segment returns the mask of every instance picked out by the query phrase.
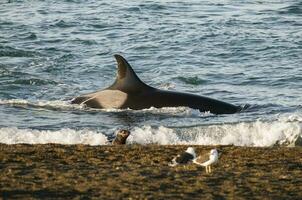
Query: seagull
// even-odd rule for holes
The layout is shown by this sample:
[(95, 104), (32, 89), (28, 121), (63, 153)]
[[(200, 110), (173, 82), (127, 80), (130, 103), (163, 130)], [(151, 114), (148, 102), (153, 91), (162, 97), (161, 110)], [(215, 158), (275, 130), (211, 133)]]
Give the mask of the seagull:
[(117, 133), (115, 138), (112, 142), (113, 145), (121, 145), (126, 144), (126, 140), (130, 134), (130, 131), (122, 129), (121, 131), (120, 129)]
[(209, 157), (208, 157), (204, 155), (196, 157), (198, 158), (193, 159), (193, 163), (197, 164), (198, 165), (202, 166), (206, 168), (206, 173), (211, 173), (212, 169), (211, 171), (211, 165), (217, 162), (218, 161), (218, 157), (219, 157), (217, 149), (212, 149), (209, 154)]
[(179, 164), (186, 164), (190, 162), (194, 159), (196, 158), (196, 154), (194, 148), (192, 147), (188, 147), (186, 151), (175, 157), (173, 159), (171, 163), (168, 163), (170, 164), (168, 165), (173, 167)]

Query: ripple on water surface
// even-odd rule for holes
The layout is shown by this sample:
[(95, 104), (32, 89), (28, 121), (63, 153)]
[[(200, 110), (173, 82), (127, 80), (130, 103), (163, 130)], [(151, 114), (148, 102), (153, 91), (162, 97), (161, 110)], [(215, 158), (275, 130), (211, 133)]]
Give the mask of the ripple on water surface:
[[(297, 133), (301, 122), (281, 123), (275, 120), (280, 115), (300, 115), (302, 98), (300, 94), (302, 71), (300, 66), (302, 62), (301, 13), (301, 2), (293, 1), (198, 1), (61, 1), (12, 1), (2, 2), (0, 8), (0, 102), (0, 127), (5, 127), (13, 133), (19, 134), (48, 135), (54, 134), (60, 136), (62, 130), (78, 136), (83, 141), (81, 129), (89, 128), (93, 135), (112, 131), (119, 127), (133, 128), (135, 135), (131, 142), (145, 143), (138, 139), (140, 134), (153, 138), (149, 142), (158, 142), (162, 144), (176, 143), (205, 144), (270, 145), (287, 137), (290, 131)], [(67, 106), (67, 100), (79, 95), (105, 88), (114, 82), (116, 74), (116, 64), (113, 55), (118, 53), (124, 55), (142, 80), (153, 87), (192, 93), (207, 96), (241, 106), (248, 104), (252, 105), (243, 112), (232, 115), (209, 115), (186, 109), (180, 108), (174, 111), (148, 109), (141, 111), (124, 110), (112, 111), (96, 110)], [(199, 141), (194, 135), (191, 139), (181, 138), (195, 132), (217, 133), (207, 139), (205, 134)], [(165, 139), (164, 135), (171, 136), (171, 140)], [(66, 102), (57, 106), (56, 101)], [(17, 99), (25, 102), (13, 102)]]

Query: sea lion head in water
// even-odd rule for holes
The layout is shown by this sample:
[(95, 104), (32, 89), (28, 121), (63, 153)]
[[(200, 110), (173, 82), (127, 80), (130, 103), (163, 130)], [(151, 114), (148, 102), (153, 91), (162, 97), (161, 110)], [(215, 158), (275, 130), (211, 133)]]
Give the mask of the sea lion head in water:
[(129, 130), (121, 129), (123, 130), (119, 130), (117, 133), (115, 138), (112, 143), (114, 145), (121, 145), (126, 144), (126, 141), (129, 135), (130, 135), (130, 131)]

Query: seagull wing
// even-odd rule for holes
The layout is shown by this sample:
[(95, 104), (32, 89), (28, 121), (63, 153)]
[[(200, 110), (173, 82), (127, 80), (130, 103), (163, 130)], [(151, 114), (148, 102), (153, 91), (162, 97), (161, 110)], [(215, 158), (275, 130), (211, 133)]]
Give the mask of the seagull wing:
[(197, 157), (197, 158), (193, 160), (193, 163), (203, 166), (207, 166), (212, 164), (213, 163), (212, 160), (209, 159), (209, 155), (208, 154), (204, 154)]
[(191, 161), (192, 161), (194, 157), (192, 157), (194, 156), (186, 152), (185, 152), (181, 154), (176, 158), (176, 162), (182, 164), (186, 164)]
[(207, 154), (204, 154), (200, 155), (194, 159), (194, 162), (202, 163), (207, 161), (208, 159), (209, 161), (209, 155)]

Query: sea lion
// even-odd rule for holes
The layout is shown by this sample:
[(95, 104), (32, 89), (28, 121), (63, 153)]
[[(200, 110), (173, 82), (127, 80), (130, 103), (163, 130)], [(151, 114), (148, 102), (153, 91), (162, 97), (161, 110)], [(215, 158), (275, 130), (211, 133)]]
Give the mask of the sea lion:
[(126, 144), (126, 141), (129, 135), (130, 135), (130, 131), (123, 129), (121, 131), (120, 129), (117, 133), (115, 138), (112, 142), (113, 145), (121, 145)]

